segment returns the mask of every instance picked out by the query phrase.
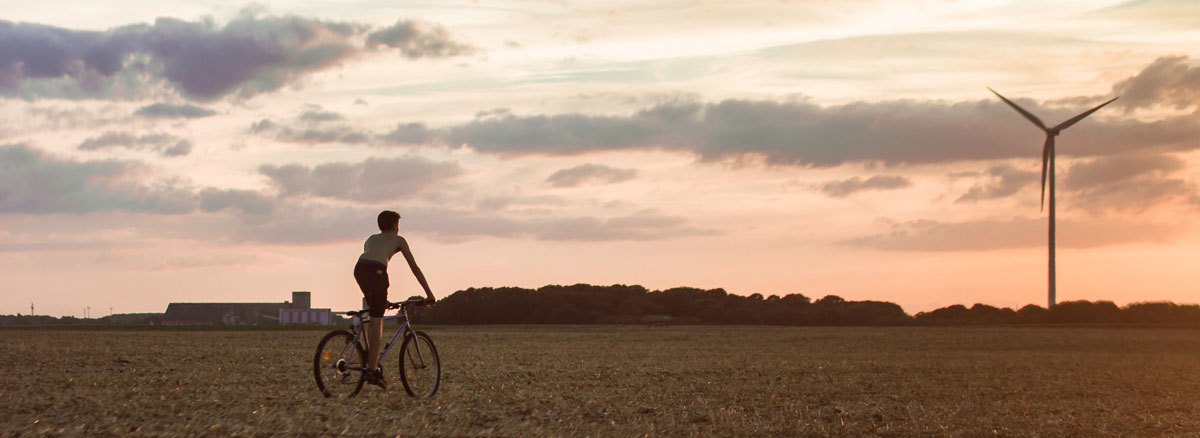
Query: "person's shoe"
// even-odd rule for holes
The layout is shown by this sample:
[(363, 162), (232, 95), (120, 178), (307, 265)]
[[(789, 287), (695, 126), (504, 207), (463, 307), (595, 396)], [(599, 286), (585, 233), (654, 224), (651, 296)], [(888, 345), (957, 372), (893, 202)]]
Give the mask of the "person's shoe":
[(382, 373), (379, 369), (364, 372), (364, 378), (365, 382), (379, 387), (385, 390), (387, 389), (387, 385)]

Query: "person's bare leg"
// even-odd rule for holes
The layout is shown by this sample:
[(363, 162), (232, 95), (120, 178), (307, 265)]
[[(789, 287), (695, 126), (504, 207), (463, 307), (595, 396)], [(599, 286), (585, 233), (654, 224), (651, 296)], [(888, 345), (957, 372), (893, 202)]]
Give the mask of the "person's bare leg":
[(367, 365), (369, 370), (375, 370), (378, 365), (378, 361), (381, 348), (381, 341), (383, 330), (383, 317), (378, 318), (372, 317), (368, 324), (367, 333), (368, 355), (368, 361)]

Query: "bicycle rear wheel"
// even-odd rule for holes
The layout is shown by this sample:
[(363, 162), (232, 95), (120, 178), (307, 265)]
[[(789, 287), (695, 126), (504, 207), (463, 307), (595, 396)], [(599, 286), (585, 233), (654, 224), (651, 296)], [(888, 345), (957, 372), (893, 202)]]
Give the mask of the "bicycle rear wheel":
[(366, 367), (366, 353), (360, 344), (356, 343), (352, 334), (345, 330), (336, 330), (327, 334), (319, 343), (314, 356), (313, 365), (314, 375), (318, 388), (325, 397), (334, 398), (348, 398), (353, 397), (361, 391), (364, 382), (363, 371)]
[(440, 361), (435, 347), (430, 337), (423, 332), (417, 331), (415, 338), (411, 335), (406, 336), (401, 347), (399, 360), (400, 376), (403, 385), (407, 393), (413, 397), (432, 397), (437, 391), (440, 381)]

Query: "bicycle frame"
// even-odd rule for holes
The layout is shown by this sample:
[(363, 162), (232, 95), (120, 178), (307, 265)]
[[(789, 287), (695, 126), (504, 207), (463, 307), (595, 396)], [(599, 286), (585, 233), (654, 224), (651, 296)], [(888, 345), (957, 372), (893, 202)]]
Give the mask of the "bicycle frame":
[[(402, 334), (406, 333), (415, 338), (416, 338), (416, 330), (411, 326), (408, 314), (408, 306), (402, 306), (401, 311), (394, 315), (383, 317), (384, 323), (391, 320), (403, 319), (403, 322), (391, 339), (382, 347), (377, 363), (381, 364), (388, 353)], [(351, 330), (354, 335), (354, 346), (361, 342), (365, 349), (367, 343), (364, 337), (363, 322), (361, 316), (353, 316), (351, 323)], [(356, 371), (362, 371), (366, 369), (365, 367), (353, 366), (347, 366), (346, 369)], [(341, 353), (340, 357), (345, 357), (345, 349), (352, 348), (348, 344)], [(420, 355), (419, 350), (416, 354)], [(423, 360), (423, 358), (417, 358)]]

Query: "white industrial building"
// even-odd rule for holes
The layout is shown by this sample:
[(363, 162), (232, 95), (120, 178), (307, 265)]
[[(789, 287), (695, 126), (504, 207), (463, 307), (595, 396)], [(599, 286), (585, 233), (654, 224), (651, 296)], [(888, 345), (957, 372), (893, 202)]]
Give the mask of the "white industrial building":
[(330, 309), (313, 309), (281, 308), (279, 311), (279, 324), (314, 324), (329, 325), (331, 313)]
[(311, 304), (311, 293), (307, 291), (295, 291), (293, 294), (292, 307), (279, 307), (278, 314), (279, 324), (283, 325), (290, 324), (312, 324), (329, 325), (331, 321), (331, 310), (327, 308), (321, 309), (310, 308)]

